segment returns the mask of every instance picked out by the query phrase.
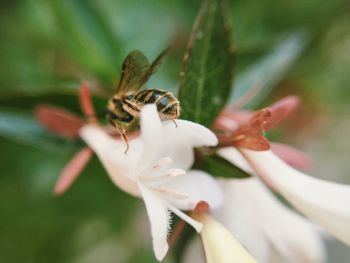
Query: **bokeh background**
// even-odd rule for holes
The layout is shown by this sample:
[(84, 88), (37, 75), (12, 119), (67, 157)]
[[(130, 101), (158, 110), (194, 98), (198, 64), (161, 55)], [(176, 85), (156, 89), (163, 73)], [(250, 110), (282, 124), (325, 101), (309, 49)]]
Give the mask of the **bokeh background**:
[[(127, 53), (135, 48), (143, 50), (151, 59), (170, 44), (174, 48), (159, 72), (149, 81), (149, 86), (175, 91), (178, 85), (179, 71), (185, 47), (200, 1), (176, 0), (149, 0), (145, 1), (129, 0), (101, 0), (97, 1), (81, 0), (1, 0), (0, 5), (0, 185), (0, 262), (79, 262), (155, 262), (152, 252), (148, 226), (144, 208), (140, 201), (122, 192), (112, 184), (96, 158), (88, 166), (70, 190), (63, 197), (53, 197), (52, 190), (56, 179), (65, 163), (71, 158), (82, 143), (75, 141), (66, 141), (49, 134), (37, 124), (33, 116), (33, 110), (39, 103), (48, 103), (63, 107), (80, 114), (76, 94), (80, 80), (89, 80), (99, 98), (95, 99), (96, 107), (102, 111), (118, 79), (120, 66)], [(283, 71), (272, 75), (264, 94), (254, 106), (260, 107), (289, 94), (301, 95), (303, 104), (294, 118), (270, 135), (279, 141), (291, 143), (307, 152), (314, 160), (310, 173), (317, 177), (350, 184), (349, 168), (350, 94), (350, 2), (346, 0), (321, 1), (317, 0), (273, 0), (257, 1), (232, 0), (230, 10), (234, 32), (234, 41), (237, 53), (236, 82), (238, 86), (250, 77), (251, 68), (263, 73), (262, 67), (274, 66), (265, 61), (266, 56), (281, 56), (281, 52), (275, 54), (274, 49), (282, 40), (296, 34), (303, 36), (298, 45), (302, 51)], [(335, 240), (328, 240), (330, 263), (347, 263), (350, 256), (347, 248)], [(287, 48), (282, 51), (288, 56), (291, 51)]]

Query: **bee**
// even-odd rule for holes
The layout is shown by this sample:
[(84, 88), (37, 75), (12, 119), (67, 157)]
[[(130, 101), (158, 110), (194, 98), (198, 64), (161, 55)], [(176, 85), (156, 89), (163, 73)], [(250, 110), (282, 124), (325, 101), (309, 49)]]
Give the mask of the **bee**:
[(114, 96), (108, 101), (107, 114), (107, 120), (120, 134), (127, 146), (126, 153), (128, 150), (129, 146), (125, 128), (132, 123), (135, 119), (139, 117), (142, 107), (146, 104), (155, 104), (157, 108), (158, 113), (161, 120), (172, 120), (176, 123), (174, 120), (178, 118), (180, 114), (180, 105), (178, 99), (170, 92), (158, 89), (141, 89), (148, 80), (158, 69), (167, 51), (168, 50), (163, 51), (151, 64), (146, 56), (139, 50), (134, 50), (128, 54), (123, 63), (121, 71), (121, 77)]

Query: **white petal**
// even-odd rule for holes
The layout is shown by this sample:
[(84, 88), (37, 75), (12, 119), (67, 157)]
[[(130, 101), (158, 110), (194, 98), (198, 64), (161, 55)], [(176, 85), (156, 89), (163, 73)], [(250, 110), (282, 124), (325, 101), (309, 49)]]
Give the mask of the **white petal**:
[(100, 127), (96, 125), (90, 124), (86, 124), (88, 125), (84, 125), (80, 130), (79, 133), (81, 137), (95, 152), (103, 152), (108, 148), (116, 148), (121, 146), (122, 144), (120, 140), (115, 139), (111, 137)]
[[(260, 217), (261, 213), (263, 213), (265, 208), (258, 205), (261, 203), (256, 203), (255, 192), (249, 191), (249, 188), (244, 186), (249, 179), (230, 180), (218, 179), (224, 195), (224, 203), (217, 209), (212, 210), (212, 216), (225, 226), (246, 248), (257, 260), (260, 263), (268, 263), (268, 258), (270, 250), (269, 246), (269, 242), (259, 226), (261, 222)], [(267, 209), (266, 213), (270, 212)]]
[(163, 133), (161, 122), (158, 114), (156, 106), (153, 104), (147, 104), (141, 109), (140, 118), (141, 134), (141, 138), (143, 145), (143, 151), (138, 163), (137, 168), (138, 166), (138, 173), (145, 169), (149, 168), (152, 164), (160, 158), (160, 152), (163, 142), (164, 142)]
[(151, 232), (154, 252), (157, 259), (159, 261), (163, 260), (168, 250), (167, 236), (170, 222), (169, 213), (168, 209), (158, 197), (157, 195), (153, 193), (148, 189), (140, 183), (138, 185), (140, 188), (150, 222), (151, 228)]
[[(130, 147), (128, 154), (124, 154), (125, 149), (125, 145), (120, 141), (116, 139), (111, 137), (101, 128), (95, 125), (84, 125), (80, 130), (80, 136), (97, 155), (105, 168), (113, 182), (120, 188), (125, 191), (131, 194), (136, 196), (140, 196), (139, 190), (135, 182), (128, 176), (134, 172), (129, 169), (133, 166), (129, 163), (137, 158), (133, 154), (139, 154), (139, 150), (137, 150), (133, 147)], [(120, 162), (116, 164), (113, 163), (113, 160), (117, 160)], [(123, 166), (119, 166), (120, 163)], [(136, 143), (133, 145), (137, 146)]]
[(234, 262), (237, 263), (256, 263), (253, 257), (249, 255), (246, 251), (227, 229), (212, 218), (205, 214), (194, 215), (195, 219), (203, 223), (204, 227), (201, 233), (201, 235), (207, 263), (219, 263), (217, 262), (228, 263)]
[(163, 122), (163, 129), (168, 133), (175, 134), (175, 136), (179, 136), (181, 140), (184, 138), (189, 141), (192, 147), (207, 146), (215, 146), (218, 144), (218, 140), (215, 134), (210, 130), (204, 126), (190, 121), (178, 119), (179, 120), (175, 120), (177, 126), (171, 121), (167, 121)]
[(248, 162), (236, 148), (232, 147), (226, 147), (224, 148), (220, 148), (217, 152), (218, 155), (227, 160), (241, 169), (246, 172), (250, 174), (254, 174), (254, 172), (249, 163)]
[(176, 177), (164, 182), (163, 186), (188, 195), (188, 198), (184, 199), (177, 199), (173, 198), (169, 201), (178, 208), (182, 210), (193, 210), (199, 201), (206, 201), (211, 209), (217, 207), (221, 204), (223, 198), (221, 190), (218, 184), (215, 179), (208, 174), (202, 171), (197, 171), (193, 170), (184, 175)]
[(279, 192), (297, 209), (309, 218), (314, 221), (341, 240), (350, 246), (350, 186), (335, 183), (313, 178), (290, 167), (270, 151), (262, 152), (258, 152), (247, 150), (241, 150), (245, 157), (263, 179), (267, 181)]
[(175, 120), (176, 124), (172, 121), (165, 121), (161, 122), (155, 105), (145, 105), (141, 111), (141, 136), (144, 146), (144, 150), (138, 166), (139, 172), (150, 165), (162, 156), (169, 156), (173, 161), (172, 167), (180, 168), (187, 170), (193, 165), (194, 157), (193, 148), (201, 146), (213, 146), (217, 145), (218, 141), (217, 137), (210, 130), (203, 126), (189, 121), (181, 120)]
[(194, 158), (193, 148), (203, 146), (214, 146), (218, 144), (218, 140), (214, 133), (205, 127), (201, 125), (189, 121), (183, 120), (175, 120), (177, 127), (175, 125), (172, 121), (166, 121), (162, 122), (163, 131), (165, 137), (161, 138), (162, 142), (164, 145), (164, 149), (161, 156), (168, 156), (174, 160), (173, 167), (181, 168), (186, 170), (190, 168), (193, 164)]
[(271, 257), (277, 253), (282, 262), (291, 263), (297, 262), (300, 263), (323, 262), (325, 257), (323, 244), (320, 236), (314, 227), (306, 220), (299, 215), (293, 212), (281, 204), (266, 188), (257, 178), (233, 180), (222, 179), (220, 180), (225, 196), (225, 201), (222, 207), (213, 211), (213, 216), (225, 225), (260, 263), (271, 263)]
[(110, 163), (112, 163), (114, 170), (114, 174), (111, 176), (113, 177), (117, 174), (126, 177), (132, 181), (136, 181), (136, 178), (138, 174), (136, 168), (139, 160), (141, 156), (143, 150), (143, 146), (139, 137), (129, 143), (129, 148), (127, 152), (125, 152), (125, 146), (123, 143), (122, 147), (117, 147), (113, 148), (111, 147), (106, 151), (106, 155)]
[(194, 161), (194, 153), (193, 148), (188, 142), (186, 139), (181, 140), (177, 140), (176, 141), (177, 137), (173, 138), (169, 136), (172, 134), (168, 134), (166, 139), (164, 139), (163, 144), (164, 142), (164, 147), (162, 151), (162, 156), (166, 156), (170, 157), (173, 161), (171, 168), (172, 167), (177, 168), (181, 168), (185, 170), (188, 170), (193, 165)]

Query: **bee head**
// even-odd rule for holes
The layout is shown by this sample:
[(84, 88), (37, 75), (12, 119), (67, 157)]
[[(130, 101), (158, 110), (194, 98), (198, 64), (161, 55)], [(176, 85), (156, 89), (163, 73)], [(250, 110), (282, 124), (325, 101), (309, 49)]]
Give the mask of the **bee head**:
[(122, 101), (123, 100), (119, 99), (112, 98), (109, 102), (106, 116), (107, 120), (111, 125), (115, 127), (116, 126), (116, 122), (120, 122), (129, 123), (133, 120), (134, 117), (124, 110), (122, 106)]

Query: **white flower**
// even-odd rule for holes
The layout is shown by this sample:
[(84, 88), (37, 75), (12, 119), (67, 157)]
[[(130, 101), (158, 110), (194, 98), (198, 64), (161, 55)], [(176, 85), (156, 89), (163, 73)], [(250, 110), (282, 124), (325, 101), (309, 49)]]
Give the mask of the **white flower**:
[(270, 151), (259, 152), (243, 149), (239, 150), (248, 162), (249, 167), (240, 160), (232, 156), (227, 159), (244, 169), (253, 170), (270, 186), (278, 192), (298, 210), (311, 220), (323, 227), (326, 230), (350, 246), (350, 186), (334, 183), (311, 177), (294, 169), (286, 164)]
[(292, 263), (296, 262), (301, 263), (323, 262), (325, 257), (324, 251), (325, 251), (321, 237), (315, 227), (310, 224), (306, 219), (295, 213), (280, 203), (257, 178), (252, 177), (247, 179), (220, 179), (220, 185), (224, 194), (224, 201), (223, 205), (212, 211), (212, 216), (225, 226), (246, 248), (257, 260), (260, 263), (269, 263), (276, 262)]
[(221, 202), (222, 196), (220, 189), (215, 180), (202, 171), (186, 171), (192, 166), (194, 159), (193, 148), (201, 146), (214, 146), (218, 143), (216, 136), (208, 129), (200, 125), (184, 120), (176, 120), (177, 128), (172, 121), (161, 122), (156, 109), (155, 105), (145, 105), (141, 111), (140, 123), (141, 127), (141, 136), (130, 142), (129, 150), (125, 154), (125, 144), (107, 135), (104, 130), (94, 125), (86, 125), (81, 129), (80, 134), (87, 144), (95, 151), (114, 183), (123, 190), (135, 196), (143, 198), (150, 221), (154, 252), (158, 260), (162, 260), (166, 254), (168, 249), (167, 238), (170, 221), (169, 211), (171, 211), (190, 224), (199, 232), (203, 225), (179, 210), (192, 210), (200, 200), (204, 200), (213, 208), (218, 206)]

